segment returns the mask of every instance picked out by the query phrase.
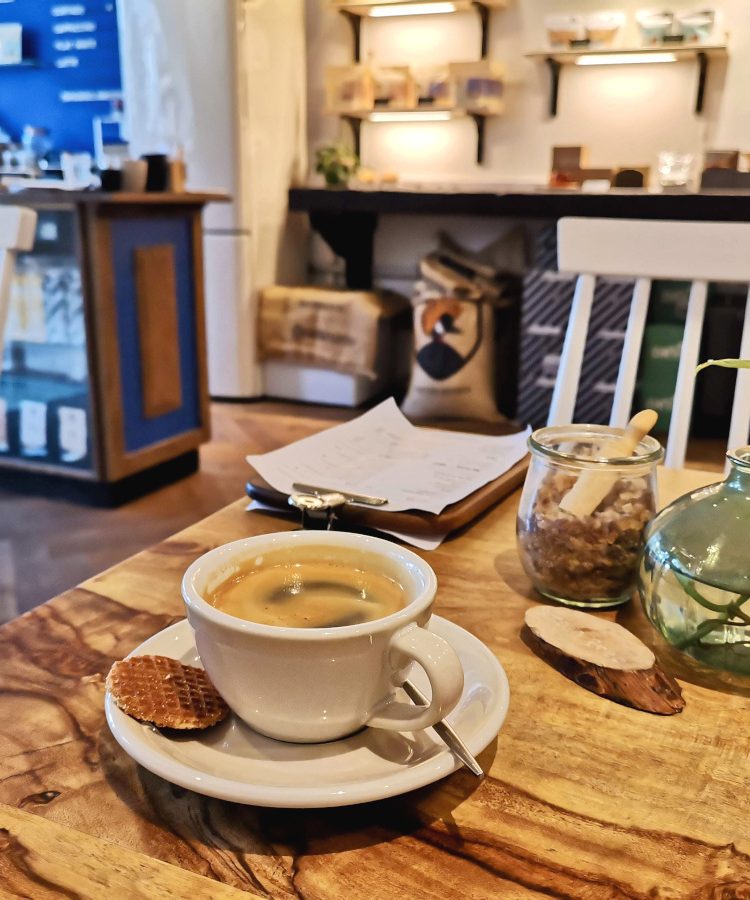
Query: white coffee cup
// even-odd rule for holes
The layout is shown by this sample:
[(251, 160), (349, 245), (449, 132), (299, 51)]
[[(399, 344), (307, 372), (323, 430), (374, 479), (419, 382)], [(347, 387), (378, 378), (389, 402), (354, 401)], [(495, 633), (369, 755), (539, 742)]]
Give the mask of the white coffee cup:
[[(401, 731), (421, 730), (435, 724), (454, 708), (463, 691), (463, 670), (455, 652), (446, 641), (426, 630), (438, 582), (432, 568), (413, 552), (382, 539), (346, 533), (294, 531), (253, 537), (226, 544), (201, 556), (186, 571), (181, 587), (189, 621), (195, 632), (197, 649), (204, 667), (231, 709), (253, 729), (270, 737), (291, 742), (317, 742), (339, 739), (366, 726)], [(331, 628), (305, 628), (270, 626), (247, 621), (221, 611), (207, 602), (205, 596), (251, 561), (262, 567), (264, 553), (287, 550), (293, 559), (336, 560), (357, 551), (363, 563), (399, 581), (406, 593), (406, 606), (395, 613), (370, 622)], [(403, 682), (413, 661), (422, 666), (430, 682), (432, 699), (428, 707), (397, 701), (394, 688)]]

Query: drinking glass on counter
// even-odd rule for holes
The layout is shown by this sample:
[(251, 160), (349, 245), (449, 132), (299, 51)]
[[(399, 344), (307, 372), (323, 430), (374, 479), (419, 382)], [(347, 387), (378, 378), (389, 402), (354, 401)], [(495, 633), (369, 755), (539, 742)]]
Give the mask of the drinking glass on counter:
[(694, 159), (693, 154), (670, 151), (661, 151), (658, 156), (658, 180), (661, 187), (682, 187), (687, 186), (691, 178)]
[[(548, 426), (535, 431), (529, 439), (531, 461), (520, 503), (517, 525), (519, 555), (525, 571), (540, 594), (569, 606), (588, 608), (606, 608), (621, 605), (629, 599), (636, 581), (639, 557), (644, 543), (644, 530), (656, 512), (656, 466), (662, 456), (662, 448), (654, 438), (645, 435), (630, 456), (614, 456), (607, 450), (621, 441), (624, 430), (595, 425)], [(585, 477), (591, 508), (586, 508), (586, 499), (580, 497), (572, 513), (566, 508), (571, 489)]]

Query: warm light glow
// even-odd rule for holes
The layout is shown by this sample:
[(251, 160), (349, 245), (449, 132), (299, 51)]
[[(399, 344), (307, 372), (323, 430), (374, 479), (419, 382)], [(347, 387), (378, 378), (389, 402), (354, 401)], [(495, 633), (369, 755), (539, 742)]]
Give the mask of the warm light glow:
[(451, 13), (456, 11), (456, 5), (452, 2), (429, 2), (427, 3), (412, 3), (375, 6), (369, 11), (369, 16), (374, 17), (384, 17), (407, 16), (429, 14)]
[(674, 53), (666, 52), (654, 52), (652, 53), (630, 53), (592, 54), (582, 55), (576, 61), (576, 65), (609, 65), (677, 62), (677, 58)]
[(377, 111), (370, 113), (368, 117), (371, 122), (425, 122), (444, 121), (453, 118), (454, 114), (449, 110), (407, 110), (405, 111)]

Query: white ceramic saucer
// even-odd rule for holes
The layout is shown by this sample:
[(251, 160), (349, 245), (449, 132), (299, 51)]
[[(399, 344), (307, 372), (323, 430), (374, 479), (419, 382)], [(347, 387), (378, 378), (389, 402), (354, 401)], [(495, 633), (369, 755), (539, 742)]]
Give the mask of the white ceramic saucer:
[[(205, 732), (172, 738), (123, 714), (107, 692), (105, 704), (107, 722), (117, 742), (136, 762), (172, 783), (212, 797), (240, 803), (285, 808), (334, 807), (366, 802), (393, 796), (427, 785), (455, 771), (461, 765), (432, 729), (404, 734), (367, 727), (346, 739), (322, 744), (292, 744), (276, 741), (255, 732), (234, 716)], [(498, 733), (508, 709), (509, 689), (505, 671), (490, 650), (469, 632), (442, 618), (433, 615), (429, 628), (453, 645), (465, 670), (465, 687), (460, 701), (448, 719), (474, 755), (480, 753)], [(192, 629), (185, 620), (162, 630), (135, 649), (131, 655), (158, 654), (175, 658), (186, 664), (200, 666)], [(424, 691), (429, 692), (428, 681), (417, 666), (409, 677)]]

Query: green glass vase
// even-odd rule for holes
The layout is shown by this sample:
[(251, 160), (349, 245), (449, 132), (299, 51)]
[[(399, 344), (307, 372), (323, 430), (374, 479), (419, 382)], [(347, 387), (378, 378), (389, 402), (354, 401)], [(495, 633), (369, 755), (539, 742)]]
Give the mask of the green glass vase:
[(750, 676), (750, 446), (728, 454), (731, 467), (726, 480), (684, 495), (660, 512), (649, 526), (639, 572), (639, 588), (646, 615), (670, 645), (704, 665), (745, 676)]

